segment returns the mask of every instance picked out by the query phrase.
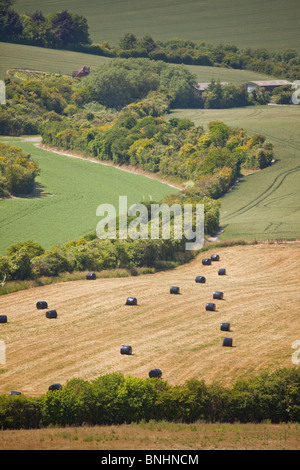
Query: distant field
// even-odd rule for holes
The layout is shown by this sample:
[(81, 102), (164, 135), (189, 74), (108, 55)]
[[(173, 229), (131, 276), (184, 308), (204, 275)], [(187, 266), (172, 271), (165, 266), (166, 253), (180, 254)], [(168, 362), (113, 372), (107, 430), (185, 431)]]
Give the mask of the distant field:
[(300, 114), (300, 106), (263, 106), (217, 110), (177, 110), (170, 114), (169, 117), (188, 117), (197, 125), (206, 125), (211, 121), (220, 120), (233, 127), (241, 127), (253, 133), (263, 133), (273, 143), (276, 163), (270, 167), (242, 178), (239, 183), (235, 185), (234, 189), (222, 198), (220, 224), (225, 230), (220, 239), (241, 238), (252, 240), (258, 240), (282, 238), (300, 238)]
[(117, 43), (124, 34), (131, 32), (139, 37), (149, 34), (155, 39), (166, 40), (174, 37), (215, 44), (226, 43), (234, 44), (240, 47), (263, 47), (271, 49), (296, 48), (300, 52), (300, 37), (299, 33), (300, 5), (298, 0), (235, 0), (187, 0), (183, 1), (175, 0), (151, 0), (129, 0), (125, 1), (115, 0), (88, 0), (84, 2), (77, 0), (50, 0), (41, 4), (38, 0), (16, 0), (15, 9), (19, 12), (32, 12), (40, 9), (45, 13), (65, 9), (81, 14), (87, 18), (92, 40), (99, 43), (107, 41), (113, 45)]
[(55, 50), (37, 47), (0, 42), (0, 79), (3, 79), (6, 74), (7, 69), (14, 68), (20, 68), (70, 75), (73, 70), (77, 70), (85, 65), (90, 66), (92, 70), (110, 60), (109, 58), (75, 52)]
[[(92, 70), (112, 59), (94, 55), (75, 52), (55, 50), (23, 45), (4, 43), (0, 43), (0, 78), (4, 78), (8, 69), (13, 68), (19, 68), (71, 75), (72, 71), (81, 68), (83, 65), (90, 66)], [(236, 70), (219, 67), (199, 66), (185, 66), (196, 75), (199, 82), (208, 82), (212, 79), (223, 81), (235, 84), (240, 84), (247, 81), (254, 80), (263, 80), (273, 78), (271, 77), (254, 71), (242, 70)]]
[(32, 197), (7, 199), (0, 201), (0, 254), (4, 254), (8, 246), (19, 241), (32, 240), (39, 243), (46, 249), (57, 243), (64, 243), (94, 231), (100, 218), (96, 216), (96, 208), (103, 203), (112, 203), (118, 210), (119, 195), (128, 197), (128, 205), (141, 202), (144, 196), (147, 201), (151, 195), (152, 200), (159, 201), (165, 196), (177, 190), (158, 181), (150, 179), (145, 176), (132, 174), (112, 167), (61, 155), (37, 148), (33, 142), (23, 142), (21, 138), (1, 138), (1, 142), (5, 142), (21, 147), (25, 153), (30, 153), (41, 169), (41, 174), (36, 179), (36, 191)]
[[(29, 396), (38, 396), (46, 392), (51, 383), (58, 382), (63, 384), (76, 377), (91, 380), (108, 373), (117, 372), (147, 379), (149, 370), (155, 367), (162, 369), (162, 378), (172, 385), (181, 384), (192, 378), (229, 386), (238, 378), (249, 378), (267, 369), (272, 370), (282, 367), (295, 367), (292, 362), (293, 344), (299, 337), (299, 268), (300, 256), (299, 245), (264, 245), (223, 247), (216, 251), (221, 260), (204, 267), (200, 260), (216, 252), (211, 249), (190, 262), (171, 271), (114, 279), (81, 280), (38, 287), (0, 297), (1, 314), (7, 314), (8, 322), (1, 325), (1, 340), (6, 344), (6, 364), (0, 367), (0, 394), (6, 394), (11, 390), (18, 390)], [(37, 300), (47, 300), (49, 308), (57, 310), (57, 319), (47, 320), (44, 311), (35, 309)], [(216, 311), (205, 311), (206, 302), (212, 302), (215, 289), (224, 292), (224, 299), (215, 301)], [(129, 356), (119, 354), (122, 343), (131, 345), (133, 354)], [(233, 348), (222, 347), (223, 336), (233, 338)], [(138, 306), (124, 305), (128, 296), (137, 296)], [(181, 295), (170, 295), (169, 290), (172, 285), (179, 286)], [(230, 322), (230, 332), (220, 331), (220, 322)], [(206, 284), (195, 284), (195, 277), (200, 274), (206, 277)], [(226, 276), (217, 276), (220, 267), (226, 268)]]

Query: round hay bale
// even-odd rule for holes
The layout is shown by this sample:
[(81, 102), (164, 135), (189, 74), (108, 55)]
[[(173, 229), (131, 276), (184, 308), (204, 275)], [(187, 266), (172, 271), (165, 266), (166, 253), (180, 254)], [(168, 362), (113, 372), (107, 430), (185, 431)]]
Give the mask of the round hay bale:
[(89, 280), (95, 280), (96, 278), (96, 274), (94, 273), (89, 273), (86, 275), (86, 279)]
[(228, 337), (224, 338), (223, 339), (223, 346), (228, 347), (232, 347), (232, 342), (233, 342), (232, 338), (226, 338)]
[(203, 259), (202, 260), (202, 264), (205, 265), (211, 265), (211, 259), (209, 258), (205, 258)]
[(132, 353), (132, 347), (128, 345), (122, 345), (120, 349), (120, 353), (123, 355), (131, 355)]
[(133, 297), (128, 297), (126, 301), (126, 305), (137, 305), (137, 298)]
[(213, 311), (217, 308), (216, 307), (215, 303), (207, 303), (206, 306), (206, 310), (209, 311)]
[(226, 275), (226, 269), (222, 268), (218, 270), (218, 275)]
[(36, 304), (36, 308), (39, 309), (43, 309), (48, 308), (48, 305), (46, 301), (38, 301)]
[(50, 385), (48, 389), (50, 391), (54, 391), (62, 389), (62, 387), (60, 383), (54, 383)]
[(149, 376), (150, 378), (159, 377), (159, 379), (162, 375), (162, 371), (159, 369), (151, 369), (149, 372)]
[(56, 318), (57, 318), (57, 311), (55, 310), (50, 310), (46, 312), (46, 318), (51, 318), (49, 319)]
[(198, 275), (197, 277), (196, 275), (195, 282), (198, 283), (204, 283), (206, 282), (206, 278), (204, 276)]
[(0, 315), (0, 323), (7, 323), (7, 316), (5, 315)]
[(17, 391), (13, 391), (13, 390), (9, 392), (9, 395), (21, 395), (21, 392)]
[(220, 329), (222, 330), (220, 331), (230, 331), (230, 323), (226, 322), (222, 322), (221, 325)]
[(180, 292), (180, 288), (177, 286), (171, 286), (170, 289), (170, 294), (179, 294)]
[(214, 291), (213, 294), (213, 299), (223, 299), (224, 294), (222, 293), (224, 292), (218, 291)]
[(211, 260), (214, 261), (219, 261), (220, 258), (218, 254), (212, 254), (211, 256)]

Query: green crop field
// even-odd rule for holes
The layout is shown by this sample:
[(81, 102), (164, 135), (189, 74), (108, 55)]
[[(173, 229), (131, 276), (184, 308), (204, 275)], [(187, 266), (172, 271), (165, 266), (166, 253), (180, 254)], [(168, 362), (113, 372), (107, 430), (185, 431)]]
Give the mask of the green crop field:
[(77, 70), (83, 66), (90, 66), (92, 70), (111, 59), (105, 57), (69, 51), (56, 50), (30, 46), (6, 43), (0, 42), (0, 78), (3, 79), (8, 69), (14, 69), (12, 68), (35, 70), (60, 74), (71, 75), (73, 70)]
[(77, 0), (63, 0), (59, 2), (52, 0), (42, 3), (36, 0), (16, 0), (14, 7), (19, 13), (32, 12), (36, 10), (42, 10), (44, 14), (63, 9), (78, 13), (86, 17), (90, 28), (90, 35), (94, 43), (100, 43), (106, 40), (114, 46), (125, 33), (132, 32), (138, 37), (149, 34), (155, 39), (166, 40), (174, 37), (215, 44), (226, 43), (234, 44), (240, 47), (265, 47), (271, 49), (295, 48), (300, 50), (299, 22), (300, 18), (300, 4), (298, 0), (231, 0), (187, 0), (183, 1), (175, 0), (154, 0), (150, 2), (146, 0), (130, 0), (126, 1), (114, 0), (88, 0), (84, 2)]
[(33, 159), (38, 162), (41, 170), (40, 176), (36, 178), (36, 191), (32, 197), (6, 199), (1, 201), (0, 222), (0, 254), (4, 254), (9, 245), (20, 241), (31, 240), (39, 243), (46, 249), (58, 243), (64, 243), (94, 231), (100, 218), (95, 215), (98, 205), (105, 203), (113, 204), (118, 212), (119, 195), (128, 197), (128, 207), (132, 204), (142, 202), (143, 198), (158, 201), (168, 194), (178, 190), (165, 184), (142, 175), (136, 175), (122, 170), (88, 161), (61, 155), (37, 148), (32, 141), (24, 141), (20, 138), (2, 138), (0, 141), (21, 147), (25, 153), (30, 153)]
[(250, 240), (258, 240), (288, 238), (300, 238), (300, 200), (299, 196), (300, 178), (300, 106), (262, 106), (217, 110), (176, 110), (169, 117), (188, 117), (197, 125), (205, 126), (211, 121), (220, 120), (233, 127), (242, 127), (253, 133), (264, 133), (274, 146), (275, 162), (272, 166), (260, 171), (242, 177), (232, 190), (221, 199), (221, 214), (220, 225), (226, 229), (220, 238), (224, 239), (237, 238), (241, 237)]

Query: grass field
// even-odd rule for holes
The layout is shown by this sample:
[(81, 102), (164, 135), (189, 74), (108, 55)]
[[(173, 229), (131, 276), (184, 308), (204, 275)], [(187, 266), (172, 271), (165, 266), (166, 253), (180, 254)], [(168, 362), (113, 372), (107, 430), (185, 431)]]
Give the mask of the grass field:
[[(179, 450), (186, 451), (183, 455), (183, 463), (187, 462), (189, 451), (200, 450), (299, 450), (300, 442), (300, 429), (299, 424), (272, 424), (268, 423), (258, 424), (222, 424), (218, 423), (210, 424), (201, 423), (185, 424), (161, 422), (151, 422), (117, 426), (102, 426), (75, 428), (51, 428), (35, 430), (0, 431), (0, 450), (111, 450), (115, 451), (132, 450)], [(131, 456), (141, 460), (143, 455), (132, 452)], [(113, 456), (122, 456), (120, 452), (114, 452)], [(98, 454), (97, 461), (99, 462), (102, 456)]]
[(6, 75), (6, 70), (16, 68), (34, 70), (56, 73), (60, 74), (71, 75), (73, 70), (77, 70), (85, 65), (91, 67), (91, 70), (107, 62), (109, 58), (69, 51), (63, 51), (43, 48), (23, 45), (4, 43), (0, 41), (0, 78), (3, 79)]
[(55, 11), (64, 9), (81, 14), (87, 18), (93, 42), (100, 43), (106, 40), (113, 45), (118, 43), (119, 39), (130, 31), (139, 37), (149, 34), (155, 39), (166, 40), (174, 37), (215, 44), (226, 43), (234, 44), (241, 47), (263, 47), (272, 49), (295, 48), (300, 51), (299, 23), (300, 17), (300, 5), (298, 0), (251, 0), (187, 0), (183, 2), (178, 0), (154, 0), (150, 2), (146, 0), (130, 0), (126, 1), (112, 0), (100, 0), (96, 2), (92, 0), (81, 1), (77, 0), (64, 0), (59, 3), (55, 0), (50, 0), (42, 4), (36, 0), (16, 0), (15, 9), (19, 12), (32, 12), (40, 8), (45, 14)]
[(241, 238), (249, 240), (259, 239), (257, 240), (288, 238), (300, 238), (300, 200), (299, 196), (300, 180), (300, 106), (263, 106), (217, 110), (176, 110), (167, 117), (188, 117), (197, 125), (207, 126), (210, 121), (219, 120), (233, 127), (241, 127), (253, 133), (264, 133), (274, 146), (275, 164), (261, 171), (242, 177), (232, 190), (221, 199), (220, 224), (225, 230), (220, 239)]
[[(63, 51), (24, 45), (4, 43), (0, 41), (0, 79), (4, 78), (8, 69), (18, 68), (22, 69), (35, 70), (46, 72), (59, 73), (66, 75), (71, 75), (73, 70), (77, 70), (84, 65), (89, 66), (92, 71), (103, 64), (113, 59), (94, 55), (68, 51)], [(271, 79), (271, 76), (253, 71), (245, 70), (236, 70), (219, 67), (197, 66), (185, 66), (196, 75), (199, 82), (208, 82), (212, 79), (223, 81), (235, 84), (240, 84), (252, 80), (264, 80)]]
[[(6, 346), (6, 363), (0, 367), (0, 395), (17, 389), (28, 396), (38, 396), (46, 392), (50, 383), (57, 382), (63, 384), (75, 377), (90, 380), (111, 372), (119, 372), (136, 377), (146, 378), (150, 369), (157, 367), (162, 370), (163, 379), (173, 385), (182, 384), (189, 378), (203, 379), (207, 383), (217, 382), (224, 386), (230, 385), (237, 378), (248, 378), (268, 368), (272, 370), (281, 367), (295, 367), (292, 362), (293, 342), (299, 339), (297, 328), (300, 304), (299, 283), (299, 244), (276, 245), (262, 244), (219, 248), (220, 261), (208, 266), (202, 266), (201, 255), (190, 263), (167, 272), (115, 279), (81, 280), (34, 288), (0, 297), (0, 311), (8, 316), (8, 323), (0, 325), (0, 337)], [(47, 320), (44, 311), (35, 309), (37, 300), (46, 300), (49, 308), (57, 310), (58, 319)], [(216, 302), (216, 311), (205, 312), (205, 304), (212, 301), (212, 295), (215, 290), (224, 291), (224, 299)], [(120, 355), (121, 344), (130, 344), (134, 350), (132, 356)], [(233, 348), (222, 348), (223, 336), (233, 337)], [(127, 296), (135, 296), (138, 300), (138, 306), (125, 306)], [(220, 332), (220, 324), (223, 320), (230, 322), (231, 332)], [(181, 295), (170, 295), (169, 290), (172, 284), (181, 288)], [(195, 276), (201, 274), (206, 277), (206, 284), (195, 284)], [(217, 272), (220, 267), (226, 267), (226, 276), (218, 276)], [(205, 253), (205, 257), (211, 255), (212, 250)]]
[(8, 246), (19, 241), (32, 240), (39, 243), (46, 249), (58, 243), (64, 243), (95, 231), (99, 218), (95, 216), (98, 205), (105, 203), (113, 204), (118, 211), (119, 196), (128, 196), (128, 207), (132, 204), (142, 202), (144, 196), (147, 201), (151, 195), (153, 201), (159, 201), (166, 195), (178, 190), (165, 184), (142, 175), (137, 175), (111, 167), (80, 159), (65, 156), (37, 148), (34, 142), (20, 138), (1, 138), (1, 141), (21, 147), (25, 153), (30, 153), (33, 159), (38, 162), (41, 170), (40, 175), (36, 179), (36, 189), (32, 197), (16, 198), (11, 198), (0, 201), (1, 208), (0, 215), (0, 253), (4, 254)]

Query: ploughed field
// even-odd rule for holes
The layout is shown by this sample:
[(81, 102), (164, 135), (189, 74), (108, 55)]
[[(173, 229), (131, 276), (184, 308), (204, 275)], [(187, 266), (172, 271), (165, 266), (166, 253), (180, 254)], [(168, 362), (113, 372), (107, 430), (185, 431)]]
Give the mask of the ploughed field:
[[(170, 271), (131, 277), (73, 281), (34, 288), (0, 297), (0, 315), (7, 315), (8, 322), (0, 325), (0, 339), (6, 345), (6, 363), (1, 365), (0, 395), (15, 389), (28, 396), (37, 396), (46, 392), (51, 383), (58, 382), (62, 384), (75, 377), (90, 380), (111, 372), (118, 372), (146, 379), (151, 368), (159, 368), (162, 372), (162, 378), (171, 384), (181, 384), (191, 378), (203, 379), (208, 383), (215, 381), (228, 386), (237, 378), (253, 375), (267, 368), (295, 367), (292, 361), (293, 343), (299, 339), (299, 264), (300, 258), (299, 244), (286, 244), (265, 244), (227, 247), (203, 252), (192, 262)], [(57, 310), (57, 318), (46, 318), (46, 310), (37, 310), (36, 302), (46, 300), (49, 308)], [(202, 260), (217, 252), (221, 259), (203, 267)], [(120, 350), (121, 345), (131, 345), (133, 355), (121, 355)], [(222, 347), (223, 337), (233, 337), (233, 347)], [(170, 295), (170, 286), (180, 286), (180, 295)], [(137, 305), (125, 305), (128, 296), (137, 297)], [(223, 300), (213, 300), (215, 290), (224, 292)], [(221, 322), (230, 322), (230, 331), (220, 331)], [(206, 284), (195, 283), (196, 275), (205, 275)], [(206, 311), (207, 302), (215, 302), (216, 310)], [(226, 268), (226, 276), (217, 275), (220, 268)]]

